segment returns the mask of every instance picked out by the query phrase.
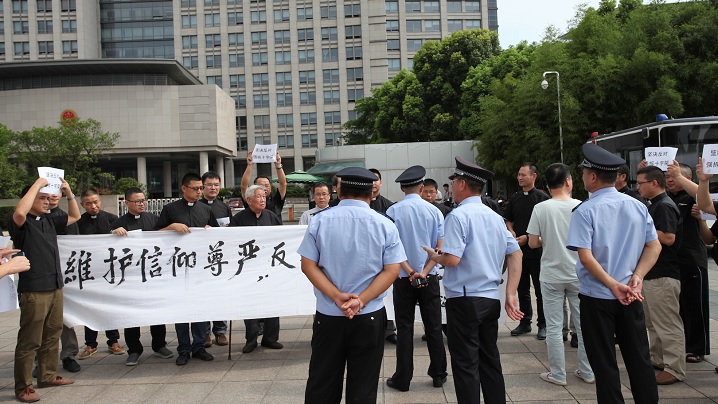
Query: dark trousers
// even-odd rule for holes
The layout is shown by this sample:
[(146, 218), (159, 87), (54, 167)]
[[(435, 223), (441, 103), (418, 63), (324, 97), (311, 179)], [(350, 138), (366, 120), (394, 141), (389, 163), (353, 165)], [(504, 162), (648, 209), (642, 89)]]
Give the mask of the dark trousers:
[[(264, 329), (262, 339), (262, 344), (266, 344), (278, 342), (280, 325), (279, 317), (275, 317), (262, 319), (264, 322)], [(246, 319), (244, 320), (246, 331), (246, 336), (247, 343), (256, 343), (259, 335), (260, 327), (259, 325), (260, 319)]]
[(397, 335), (396, 353), (397, 361), (396, 370), (392, 379), (398, 387), (409, 387), (413, 373), (413, 343), (415, 312), (415, 308), (418, 301), (427, 339), (427, 346), (430, 358), (430, 363), (427, 374), (432, 377), (446, 377), (447, 360), (442, 336), (441, 317), (441, 304), (439, 280), (437, 276), (427, 277), (428, 285), (422, 288), (413, 288), (407, 278), (399, 278), (394, 282), (393, 297)]
[(637, 301), (626, 306), (614, 299), (598, 299), (579, 294), (581, 323), (583, 339), (588, 359), (595, 374), (597, 399), (599, 404), (612, 403), (623, 403), (624, 399), (621, 390), (619, 371), (616, 360), (615, 340), (619, 345), (629, 377), (631, 389), (635, 403), (644, 404), (659, 402), (655, 374), (650, 361), (649, 348), (642, 303)]
[(205, 321), (199, 322), (191, 323), (191, 334), (192, 340), (190, 343), (190, 324), (186, 323), (179, 323), (175, 324), (175, 328), (178, 341), (177, 353), (188, 352), (196, 352), (204, 348), (206, 333), (207, 335), (207, 325)]
[[(98, 335), (98, 331), (93, 330), (87, 327), (84, 327), (85, 335), (85, 344), (93, 348), (97, 348), (98, 344), (97, 339)], [(112, 346), (113, 344), (118, 342), (120, 336), (119, 331), (115, 329), (116, 330), (109, 330), (105, 331), (108, 346)]]
[(686, 353), (691, 353), (702, 356), (710, 354), (709, 309), (709, 291), (708, 274), (707, 269), (693, 265), (680, 265), (681, 275), (680, 314), (683, 321), (685, 337), (685, 347)]
[(446, 302), (448, 344), (456, 393), (459, 404), (477, 404), (481, 402), (482, 391), (486, 404), (505, 403), (505, 387), (497, 344), (498, 324), (498, 319), (500, 315), (500, 301), (496, 299), (473, 297), (448, 298)]
[(346, 366), (346, 388), (345, 399), (347, 404), (375, 404), (381, 365), (384, 352), (384, 331), (386, 327), (386, 312), (384, 308), (374, 312), (358, 315), (351, 319), (341, 316), (329, 316), (317, 312), (313, 324), (313, 334), (311, 343), (312, 351), (309, 367), (309, 373), (305, 393), (305, 404), (340, 404), (342, 397), (342, 388), (345, 368)]
[[(140, 327), (134, 327), (130, 328), (125, 328), (124, 331), (125, 341), (127, 345), (129, 354), (135, 353), (142, 354), (143, 352), (143, 346), (140, 340)], [(163, 323), (162, 325), (153, 325), (150, 327), (150, 331), (152, 338), (152, 348), (154, 352), (167, 345), (166, 340), (166, 327)]]
[(524, 258), (522, 262), (522, 272), (518, 287), (518, 295), (520, 310), (524, 313), (524, 317), (520, 320), (521, 324), (526, 324), (530, 325), (533, 315), (530, 289), (532, 282), (536, 297), (537, 313), (537, 323), (538, 327), (542, 328), (546, 325), (543, 309), (540, 281), (539, 282), (540, 270), (540, 259), (530, 259)]

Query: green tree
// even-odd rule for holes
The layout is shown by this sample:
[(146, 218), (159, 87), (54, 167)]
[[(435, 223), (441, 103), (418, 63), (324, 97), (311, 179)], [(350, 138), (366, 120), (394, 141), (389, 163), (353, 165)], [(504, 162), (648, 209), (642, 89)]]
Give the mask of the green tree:
[(134, 178), (124, 177), (115, 181), (112, 189), (112, 193), (118, 195), (124, 195), (127, 189), (135, 187), (141, 189), (143, 193), (147, 194), (147, 190), (145, 184), (140, 183)]
[(25, 171), (18, 168), (17, 166), (9, 161), (15, 156), (15, 147), (13, 143), (14, 133), (4, 125), (0, 123), (0, 178), (3, 178), (0, 182), (0, 198), (4, 199), (9, 198), (18, 198), (22, 189), (28, 181), (28, 176)]

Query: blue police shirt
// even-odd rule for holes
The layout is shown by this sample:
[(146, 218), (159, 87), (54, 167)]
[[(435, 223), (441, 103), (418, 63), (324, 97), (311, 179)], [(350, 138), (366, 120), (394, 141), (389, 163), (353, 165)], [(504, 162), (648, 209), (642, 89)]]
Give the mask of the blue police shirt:
[[(387, 211), (387, 215), (395, 221), (410, 267), (416, 271), (421, 272), (428, 258), (428, 254), (423, 250), (421, 246), (435, 247), (438, 240), (444, 238), (444, 220), (442, 212), (432, 204), (425, 201), (417, 194), (409, 194), (401, 201), (392, 205)], [(407, 273), (402, 269), (399, 277), (409, 277)], [(437, 274), (438, 265), (431, 270), (431, 274)]]
[[(567, 241), (567, 248), (574, 250), (581, 248), (590, 249), (595, 258), (606, 272), (614, 279), (626, 285), (632, 275), (643, 251), (645, 244), (656, 239), (657, 235), (652, 219), (645, 205), (632, 197), (618, 192), (614, 187), (606, 187), (595, 192), (574, 211), (571, 219)], [(580, 293), (587, 296), (603, 299), (616, 299), (612, 292), (601, 282), (588, 272), (578, 259), (576, 269), (580, 284)]]
[(480, 196), (472, 196), (462, 201), (459, 206), (450, 212), (445, 221), (445, 235), (442, 251), (462, 259), (456, 267), (445, 267), (443, 282), (447, 298), (454, 298), (464, 296), (482, 297), (494, 299), (499, 299), (498, 287), (501, 281), (501, 274), (502, 266), (505, 256), (519, 250), (519, 246), (515, 239), (507, 229), (503, 218), (495, 212), (483, 204)]
[[(336, 207), (325, 210), (313, 217), (297, 252), (303, 257), (316, 262), (330, 281), (342, 292), (357, 294), (365, 290), (382, 270), (384, 265), (401, 263), (407, 259), (396, 226), (386, 217), (370, 209), (368, 204), (362, 201), (347, 199), (341, 201)], [(345, 316), (333, 300), (314, 287), (317, 300), (317, 311), (323, 314), (333, 316)], [(373, 312), (384, 307), (383, 299), (386, 291), (367, 303), (362, 312), (367, 313)]]

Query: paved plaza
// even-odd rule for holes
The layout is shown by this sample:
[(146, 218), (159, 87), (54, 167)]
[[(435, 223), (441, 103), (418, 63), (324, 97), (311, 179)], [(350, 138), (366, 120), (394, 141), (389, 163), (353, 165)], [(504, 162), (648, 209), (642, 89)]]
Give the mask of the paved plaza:
[[(261, 347), (249, 354), (240, 353), (244, 342), (244, 326), (242, 321), (234, 321), (231, 360), (226, 347), (214, 346), (207, 350), (216, 357), (211, 363), (193, 359), (184, 367), (175, 366), (174, 359), (162, 359), (151, 355), (149, 328), (143, 327), (142, 339), (146, 349), (137, 367), (125, 366), (126, 355), (116, 356), (104, 350), (102, 332), (99, 339), (101, 348), (92, 358), (81, 361), (82, 371), (74, 375), (60, 368), (60, 375), (76, 377), (75, 385), (37, 389), (44, 403), (264, 403), (269, 404), (302, 403), (311, 349), (311, 316), (281, 318), (280, 342), (286, 347), (282, 350), (271, 350)], [(547, 371), (548, 365), (545, 342), (536, 340), (535, 327), (531, 334), (512, 338), (508, 332), (517, 324), (512, 322), (500, 326), (499, 342), (508, 402), (581, 403), (595, 402), (595, 386), (586, 384), (572, 375), (576, 365), (576, 350), (566, 343), (568, 384), (565, 388), (542, 381), (538, 374)], [(378, 403), (451, 403), (456, 401), (450, 367), (448, 380), (442, 389), (432, 387), (431, 378), (425, 374), (428, 367), (428, 353), (420, 337), (423, 329), (417, 324), (415, 335), (415, 369), (410, 391), (402, 393), (388, 388), (385, 383), (395, 370), (395, 348), (387, 342), (379, 384)], [(658, 388), (662, 403), (718, 403), (718, 374), (714, 371), (718, 363), (718, 353), (697, 364), (687, 364), (688, 373), (685, 382)], [(13, 360), (19, 314), (18, 310), (0, 314), (0, 402), (14, 402), (13, 383)], [(711, 281), (712, 347), (718, 350), (718, 267), (711, 263), (710, 277)], [(631, 397), (627, 374), (618, 354), (625, 397)], [(174, 352), (177, 344), (173, 325), (168, 325), (169, 348)], [(84, 334), (82, 327), (76, 327), (80, 340)], [(208, 298), (208, 309), (212, 302)]]

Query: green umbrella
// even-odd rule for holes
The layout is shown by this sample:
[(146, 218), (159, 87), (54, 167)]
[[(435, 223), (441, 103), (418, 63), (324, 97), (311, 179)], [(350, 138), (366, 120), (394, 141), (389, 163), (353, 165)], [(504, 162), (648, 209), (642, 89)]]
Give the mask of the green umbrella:
[[(298, 170), (293, 172), (286, 175), (286, 179), (288, 183), (313, 183), (321, 181), (327, 182), (326, 178), (309, 174), (304, 171)], [(278, 182), (278, 178), (273, 178), (271, 182)]]

